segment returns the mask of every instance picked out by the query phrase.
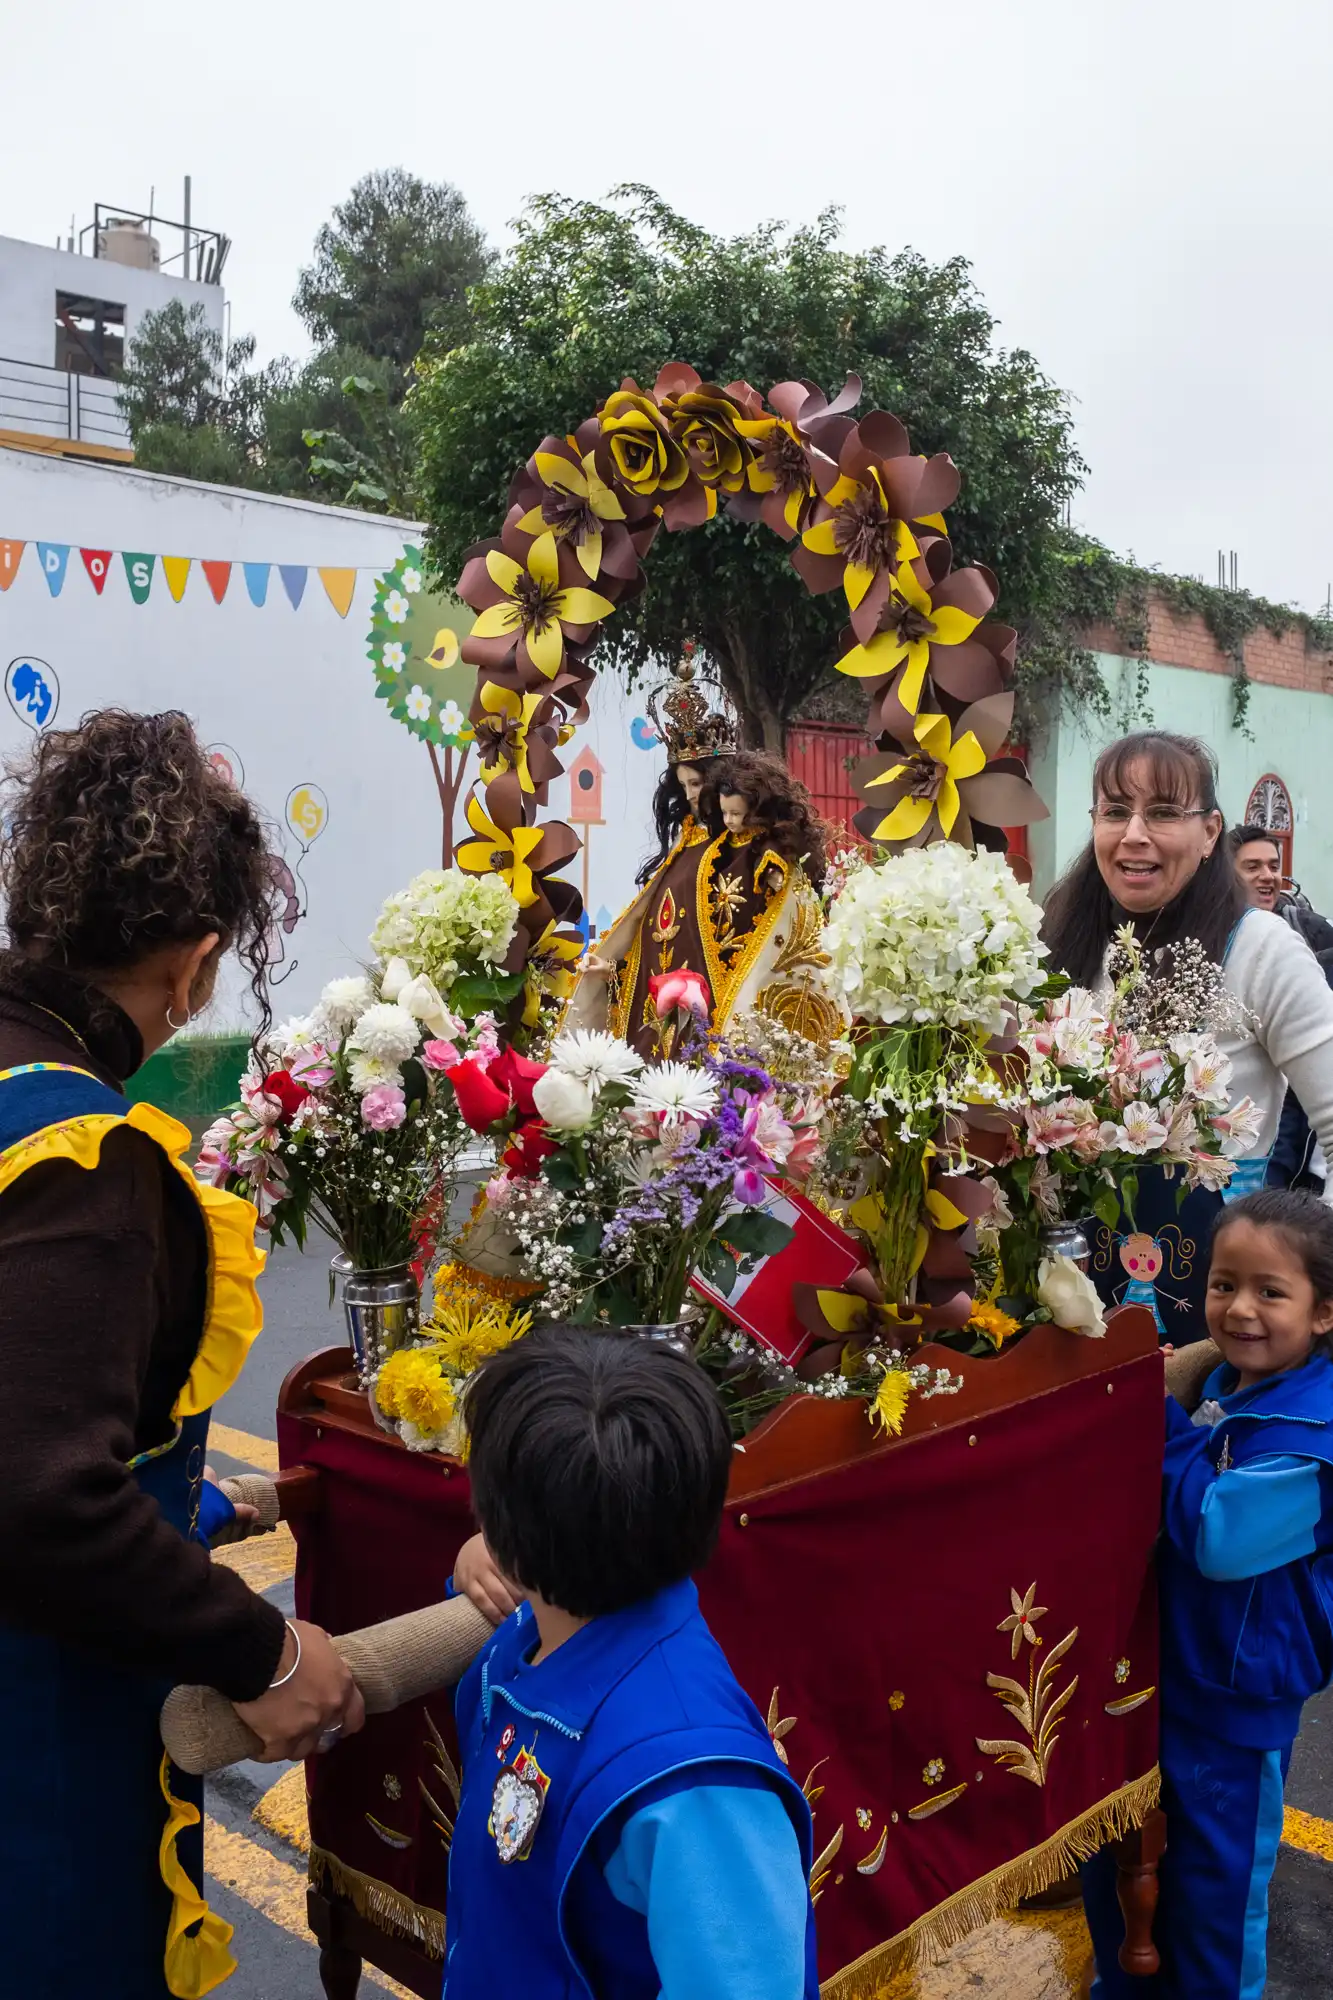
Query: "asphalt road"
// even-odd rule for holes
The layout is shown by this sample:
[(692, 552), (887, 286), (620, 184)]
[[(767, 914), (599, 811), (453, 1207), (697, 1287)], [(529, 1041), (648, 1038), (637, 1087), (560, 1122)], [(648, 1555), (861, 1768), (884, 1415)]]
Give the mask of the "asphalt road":
[[(281, 1767), (246, 1765), (210, 1786), (209, 1902), (235, 1926), (238, 1971), (222, 1990), (228, 2000), (321, 2000), (316, 1950), (303, 1926), (303, 1858), (295, 1844), (253, 1817), (256, 1809), (292, 1833), (290, 1802), (296, 1780), (287, 1782), (285, 1810), (270, 1788), (284, 1775)], [(1268, 2000), (1328, 2000), (1333, 1993), (1333, 1695), (1332, 1691), (1309, 1705), (1287, 1785), (1288, 1841), (1282, 1848), (1272, 1894)], [(327, 1248), (300, 1255), (289, 1250), (273, 1254), (263, 1284), (267, 1326), (242, 1379), (215, 1412), (218, 1424), (255, 1440), (273, 1440), (277, 1393), (286, 1370), (314, 1349), (342, 1343), (341, 1317), (328, 1303)], [(1063, 1969), (1039, 1981), (1025, 1969), (1032, 1963), (1030, 1919), (1022, 1940), (1001, 1923), (938, 1969), (911, 1975), (885, 1992), (885, 2000), (1033, 2000), (1079, 1992)], [(271, 1582), (266, 1593), (290, 1611), (290, 1576)], [(362, 1995), (403, 1990), (367, 1973)], [(239, 1469), (236, 1460), (215, 1449), (210, 1455), (220, 1470)], [(1062, 1967), (1076, 1958), (1067, 1948), (1053, 1955)]]

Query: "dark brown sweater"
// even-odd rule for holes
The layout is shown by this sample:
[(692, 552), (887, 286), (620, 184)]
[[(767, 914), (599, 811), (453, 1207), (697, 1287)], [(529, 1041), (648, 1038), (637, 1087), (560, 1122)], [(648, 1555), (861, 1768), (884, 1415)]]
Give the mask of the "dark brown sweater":
[[(270, 1684), (281, 1652), (285, 1629), (280, 1612), (169, 1525), (127, 1469), (130, 1458), (171, 1436), (171, 1410), (197, 1350), (207, 1297), (207, 1240), (198, 1204), (154, 1140), (127, 1128), (108, 1135), (95, 1170), (56, 1160), (27, 1169), (0, 1199), (0, 1617), (98, 1653), (109, 1662), (175, 1681), (212, 1684), (235, 1700), (253, 1699)], [(139, 1031), (115, 1003), (72, 976), (0, 950), (0, 1070), (35, 1061), (72, 1063), (118, 1089), (143, 1059)]]

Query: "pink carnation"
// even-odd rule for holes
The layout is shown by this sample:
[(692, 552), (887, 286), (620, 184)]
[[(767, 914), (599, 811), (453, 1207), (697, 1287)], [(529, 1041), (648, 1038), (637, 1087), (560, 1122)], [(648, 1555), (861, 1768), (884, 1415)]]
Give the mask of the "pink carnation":
[(440, 1072), (446, 1072), (453, 1068), (461, 1059), (460, 1053), (454, 1042), (447, 1040), (433, 1039), (425, 1042), (421, 1052), (421, 1060), (427, 1069)]
[(395, 1085), (380, 1085), (367, 1092), (361, 1101), (361, 1118), (370, 1129), (378, 1131), (396, 1129), (402, 1126), (406, 1118), (406, 1101), (402, 1089)]

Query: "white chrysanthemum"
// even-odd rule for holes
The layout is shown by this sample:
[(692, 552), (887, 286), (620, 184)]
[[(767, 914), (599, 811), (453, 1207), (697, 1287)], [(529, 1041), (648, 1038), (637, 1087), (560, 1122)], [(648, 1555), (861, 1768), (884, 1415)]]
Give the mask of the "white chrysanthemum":
[(551, 1049), (550, 1060), (554, 1068), (584, 1083), (594, 1099), (606, 1084), (629, 1083), (644, 1066), (643, 1058), (619, 1038), (605, 1031), (574, 1030), (557, 1038)]
[(663, 1117), (668, 1124), (687, 1117), (704, 1119), (716, 1108), (717, 1086), (706, 1074), (681, 1063), (668, 1061), (646, 1069), (635, 1080), (632, 1101), (634, 1111)]
[(950, 841), (905, 852), (854, 873), (833, 903), (823, 943), (831, 958), (830, 975), (856, 1017), (880, 1023), (934, 1023), (997, 1032), (1014, 1000), (1028, 996), (1043, 978), (1041, 962), (1046, 950), (1037, 937), (1042, 913), (1001, 857), (984, 848), (974, 853)]
[(349, 1074), (352, 1088), (358, 1096), (364, 1096), (368, 1091), (385, 1085), (396, 1086), (402, 1084), (401, 1072), (397, 1065), (384, 1059), (357, 1052), (351, 1055), (349, 1062)]
[(276, 1057), (284, 1060), (300, 1051), (309, 1049), (320, 1042), (319, 1028), (322, 1024), (317, 1014), (294, 1017), (271, 1029), (267, 1037), (267, 1045)]
[(357, 1021), (348, 1042), (350, 1048), (374, 1059), (391, 1064), (400, 1064), (415, 1052), (421, 1035), (420, 1023), (403, 1007), (393, 1003), (378, 1002), (367, 1008)]
[(362, 975), (335, 979), (326, 984), (321, 994), (318, 1011), (339, 1031), (346, 1029), (374, 1000), (374, 992), (370, 981)]

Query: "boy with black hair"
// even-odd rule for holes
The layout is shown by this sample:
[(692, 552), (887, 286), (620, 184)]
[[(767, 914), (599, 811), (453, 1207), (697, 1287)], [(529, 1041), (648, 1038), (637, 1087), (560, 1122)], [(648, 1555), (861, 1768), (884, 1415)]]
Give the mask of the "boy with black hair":
[(812, 1849), (810, 1810), (702, 1619), (691, 1575), (710, 1555), (720, 1522), (733, 1446), (713, 1388), (691, 1361), (635, 1337), (549, 1326), (483, 1363), (466, 1396), (474, 1511), (502, 1580), (527, 1599), (472, 1664), (455, 1697), (464, 1780), (451, 1849), (445, 2000), (492, 2000), (501, 1992), (542, 2000), (818, 2000), (813, 1915), (807, 1885)]

